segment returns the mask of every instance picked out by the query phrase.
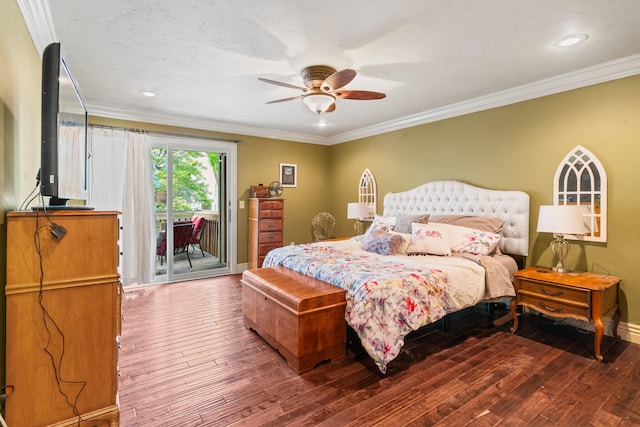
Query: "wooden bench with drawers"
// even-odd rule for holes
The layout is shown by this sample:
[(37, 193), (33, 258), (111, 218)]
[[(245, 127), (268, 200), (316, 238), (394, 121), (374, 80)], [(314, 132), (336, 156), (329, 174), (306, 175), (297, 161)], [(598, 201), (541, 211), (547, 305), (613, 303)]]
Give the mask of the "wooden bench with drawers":
[(254, 330), (283, 356), (294, 371), (301, 373), (313, 369), (318, 363), (328, 360), (336, 360), (344, 357), (346, 352), (345, 291), (339, 288), (283, 267), (253, 269), (245, 271), (242, 276), (242, 300), (244, 324), (248, 328)]

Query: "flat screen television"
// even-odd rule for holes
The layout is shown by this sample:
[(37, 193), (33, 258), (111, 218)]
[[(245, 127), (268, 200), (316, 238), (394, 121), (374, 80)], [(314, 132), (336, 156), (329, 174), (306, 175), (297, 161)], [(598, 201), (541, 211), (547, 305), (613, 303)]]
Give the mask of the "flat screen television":
[(42, 109), (40, 187), (40, 193), (51, 208), (83, 208), (77, 205), (67, 206), (68, 199), (87, 200), (87, 110), (77, 85), (63, 55), (60, 43), (52, 43), (46, 47), (43, 53), (42, 72)]

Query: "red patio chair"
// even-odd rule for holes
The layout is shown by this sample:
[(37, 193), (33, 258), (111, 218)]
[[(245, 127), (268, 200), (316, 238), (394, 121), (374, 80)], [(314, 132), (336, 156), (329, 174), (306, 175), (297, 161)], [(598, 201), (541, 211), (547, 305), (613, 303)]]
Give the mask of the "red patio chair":
[(198, 246), (201, 251), (203, 257), (205, 257), (204, 252), (201, 245), (201, 239), (204, 228), (206, 221), (204, 217), (194, 216), (192, 219), (194, 226), (193, 232), (189, 242), (194, 252), (196, 251), (194, 245), (198, 244)]
[[(178, 222), (173, 224), (174, 246), (174, 256), (181, 253), (186, 253), (191, 268), (192, 264), (189, 255), (188, 249), (194, 228), (194, 223), (190, 222)], [(157, 239), (157, 249), (156, 253), (160, 258), (162, 266), (167, 251), (166, 238), (166, 233), (162, 230)]]

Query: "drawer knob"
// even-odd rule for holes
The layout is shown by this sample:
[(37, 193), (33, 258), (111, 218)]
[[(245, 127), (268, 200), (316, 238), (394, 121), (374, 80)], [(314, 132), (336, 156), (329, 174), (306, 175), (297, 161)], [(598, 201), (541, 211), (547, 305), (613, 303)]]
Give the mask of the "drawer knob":
[(541, 292), (546, 295), (551, 296), (558, 296), (563, 295), (563, 291), (561, 290), (557, 291), (559, 292), (553, 293), (553, 294), (546, 291), (544, 287), (541, 286), (540, 289)]
[(561, 312), (563, 309), (563, 307), (558, 307), (554, 309), (552, 309), (546, 306), (544, 302), (539, 302), (539, 305), (543, 308), (550, 312)]

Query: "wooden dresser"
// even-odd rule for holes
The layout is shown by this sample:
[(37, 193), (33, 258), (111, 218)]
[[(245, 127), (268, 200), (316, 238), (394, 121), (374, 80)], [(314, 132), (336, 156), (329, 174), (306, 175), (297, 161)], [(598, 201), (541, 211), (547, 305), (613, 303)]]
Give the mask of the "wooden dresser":
[(531, 267), (515, 273), (513, 277), (516, 297), (511, 300), (511, 311), (514, 322), (510, 332), (514, 333), (518, 329), (517, 305), (526, 306), (548, 316), (559, 318), (569, 318), (592, 323), (595, 327), (594, 346), (595, 357), (600, 361), (604, 360), (599, 350), (604, 332), (603, 316), (609, 315), (613, 316), (612, 334), (618, 339), (617, 329), (621, 315), (619, 303), (619, 278), (614, 276), (583, 272), (558, 273), (543, 267)]
[(249, 198), (248, 225), (248, 269), (260, 268), (267, 253), (272, 249), (281, 247), (283, 243), (283, 224), (284, 200), (271, 198)]
[[(117, 337), (120, 333), (121, 315), (120, 307), (121, 289), (117, 268), (119, 257), (118, 247), (119, 223), (117, 212), (93, 211), (49, 211), (47, 219), (42, 212), (8, 212), (7, 222), (6, 345), (6, 382), (16, 387), (5, 403), (5, 418), (9, 426), (119, 426), (119, 409), (117, 405)], [(57, 239), (51, 232), (53, 224), (63, 227), (66, 233)]]

